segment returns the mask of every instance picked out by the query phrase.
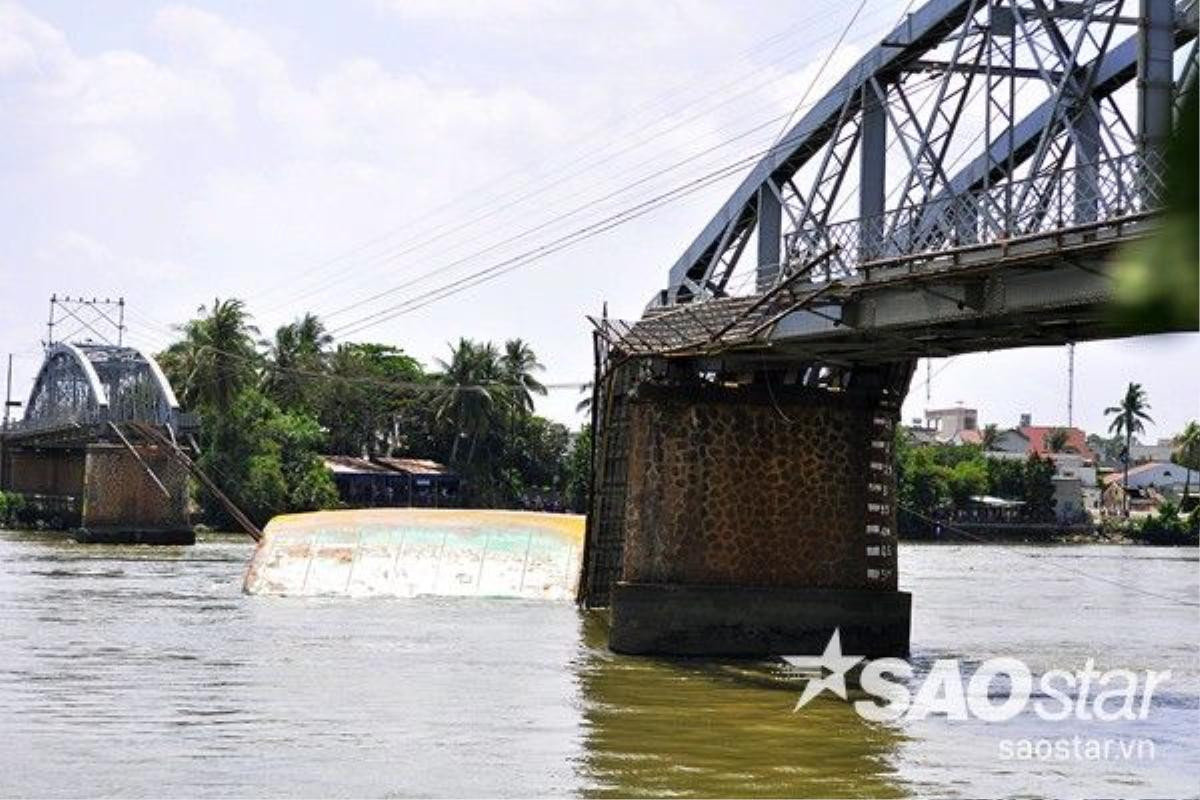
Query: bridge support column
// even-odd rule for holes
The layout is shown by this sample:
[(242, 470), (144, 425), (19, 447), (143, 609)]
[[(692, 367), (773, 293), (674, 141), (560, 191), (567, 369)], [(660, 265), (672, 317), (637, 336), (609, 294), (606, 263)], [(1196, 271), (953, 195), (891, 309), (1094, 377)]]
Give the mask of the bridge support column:
[(781, 279), (782, 202), (771, 183), (760, 188), (758, 194), (757, 223), (757, 258), (756, 289), (761, 292), (767, 291)]
[(195, 537), (188, 520), (188, 483), (186, 470), (166, 454), (153, 447), (137, 447), (137, 457), (125, 446), (113, 444), (89, 444), (86, 449), (83, 479), (83, 496), (80, 529), (76, 535), (81, 541), (121, 543), (168, 544), (194, 544)]
[(879, 82), (862, 88), (862, 130), (860, 148), (860, 169), (859, 206), (860, 228), (859, 257), (861, 261), (867, 261), (882, 255), (883, 216), (886, 200), (886, 168), (887, 136), (886, 97), (881, 97), (879, 92), (885, 90)]
[(901, 389), (880, 374), (859, 374), (838, 390), (764, 382), (735, 387), (640, 385), (628, 408), (627, 487), (621, 580), (612, 588), (610, 646), (618, 652), (645, 654), (756, 656), (821, 652), (836, 627), (847, 652), (871, 656), (906, 654), (909, 640), (910, 597), (897, 590), (892, 442), (899, 404), (912, 367), (905, 364)]
[(1173, 76), (1175, 3), (1170, 0), (1140, 0), (1139, 7), (1138, 60), (1138, 143), (1140, 151), (1162, 157), (1171, 132), (1173, 97)]

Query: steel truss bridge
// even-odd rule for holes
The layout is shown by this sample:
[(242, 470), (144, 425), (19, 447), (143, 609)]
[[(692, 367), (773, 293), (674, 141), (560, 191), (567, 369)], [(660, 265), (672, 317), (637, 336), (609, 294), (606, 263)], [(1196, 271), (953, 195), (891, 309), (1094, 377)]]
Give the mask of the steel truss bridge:
[[(22, 420), (0, 431), (0, 489), (22, 495), (28, 520), (70, 530), (78, 540), (114, 543), (191, 544), (195, 538), (188, 519), (188, 474), (193, 474), (223, 502), (229, 502), (182, 450), (176, 437), (189, 437), (198, 427), (198, 419), (182, 411), (167, 378), (153, 357), (141, 350), (112, 343), (58, 341), (48, 345)], [(234, 509), (235, 518), (256, 536), (258, 530)]]
[(127, 423), (147, 424), (173, 433), (196, 423), (192, 416), (182, 412), (170, 383), (152, 356), (137, 348), (109, 344), (56, 342), (48, 347), (25, 409), (24, 417), (8, 429), (6, 436), (12, 442), (66, 443), (113, 436), (115, 425)]
[(593, 480), (580, 602), (611, 608), (610, 646), (626, 653), (759, 655), (820, 652), (835, 629), (853, 652), (898, 655), (908, 652), (911, 597), (897, 588), (897, 505), (893, 451), (901, 407), (918, 358), (1127, 335), (1109, 322), (1117, 253), (1155, 230), (1166, 198), (1165, 151), (1185, 92), (1196, 91), (1198, 0), (928, 0), (853, 65), (762, 157), (678, 259), (639, 320), (594, 319), (596, 363), (593, 399)]
[(757, 164), (670, 269), (666, 287), (654, 296), (641, 321), (594, 319), (607, 350), (637, 356), (809, 361), (832, 367), (1027, 345), (1064, 343), (1113, 335), (1102, 309), (1112, 292), (1111, 261), (1116, 247), (1149, 233), (1164, 199), (1163, 151), (1184, 90), (1197, 82), (1197, 2), (1098, 0), (932, 0), (907, 17), (818, 100)]

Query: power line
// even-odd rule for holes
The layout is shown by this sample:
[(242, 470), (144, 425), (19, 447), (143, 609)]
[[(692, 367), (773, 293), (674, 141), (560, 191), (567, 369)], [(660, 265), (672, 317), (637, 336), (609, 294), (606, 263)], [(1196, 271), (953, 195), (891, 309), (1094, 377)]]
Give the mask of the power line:
[[(614, 158), (658, 139), (709, 113), (782, 78), (778, 76), (742, 89), (731, 97), (719, 103), (713, 103), (714, 94), (731, 87), (743, 85), (745, 78), (791, 60), (795, 55), (789, 53), (786, 57), (760, 64), (743, 76), (737, 76), (714, 88), (706, 88), (697, 99), (661, 115), (644, 124), (635, 125), (636, 117), (625, 116), (626, 126), (639, 132), (662, 121), (673, 121), (672, 125), (651, 135), (627, 142), (613, 153), (602, 155), (610, 142), (624, 142), (623, 138), (614, 136), (611, 123), (594, 129), (575, 142), (577, 146), (603, 134), (606, 143), (599, 151), (588, 150), (559, 167), (556, 171), (571, 167), (599, 154), (601, 158), (566, 176), (568, 178), (609, 162)], [(305, 278), (324, 267), (354, 255), (413, 227), (445, 210), (453, 209), (461, 216), (464, 212), (462, 198), (457, 197), (393, 230), (372, 239), (368, 243), (319, 264), (305, 273)], [(550, 187), (561, 184), (566, 178), (562, 178), (546, 186), (532, 189), (511, 202), (497, 208), (489, 199), (494, 193), (474, 194), (475, 204), (489, 208), (488, 216), (544, 192)], [(641, 105), (651, 110), (657, 106), (666, 106), (661, 100), (677, 97), (678, 91), (667, 91)], [(788, 34), (786, 30), (775, 34), (747, 50), (742, 56), (763, 51), (765, 43), (785, 38)], [(704, 113), (681, 119), (677, 119), (678, 111), (703, 104)], [(798, 29), (806, 23), (824, 15), (816, 14), (792, 24), (791, 29)], [(517, 168), (496, 179), (497, 184), (506, 181), (509, 176), (521, 174), (524, 170)], [(808, 38), (808, 43), (823, 41), (826, 37)], [(450, 224), (452, 233), (457, 227), (457, 219)], [(693, 80), (679, 85), (696, 85)], [(500, 199), (512, 193), (500, 194)]]
[[(464, 279), (457, 280), (344, 324), (334, 329), (334, 333), (351, 334), (425, 306), (478, 284), (489, 281), (497, 276), (492, 273), (505, 274), (527, 263), (531, 263), (575, 243), (563, 241), (573, 236), (580, 236), (579, 242), (596, 234), (587, 231), (586, 227), (540, 248), (536, 248), (479, 271)], [(400, 285), (374, 294), (360, 302), (370, 302), (410, 286), (436, 274), (460, 265), (471, 259), (512, 241), (523, 238), (525, 231), (503, 242), (425, 273)], [(768, 154), (777, 147), (787, 142), (782, 142), (731, 165), (720, 169), (715, 172), (746, 164)], [(713, 181), (707, 181), (708, 176), (701, 176), (699, 184), (690, 189), (679, 187), (671, 191), (683, 197), (706, 186)], [(951, 163), (953, 165), (970, 152), (970, 148), (984, 134), (981, 129), (972, 139), (967, 148), (960, 152)], [(913, 97), (919, 89), (931, 87), (940, 77), (931, 74), (924, 84), (919, 84), (908, 93)], [(592, 224), (606, 230), (614, 226), (607, 223), (625, 212), (620, 213)], [(979, 86), (967, 97), (968, 102), (978, 96), (983, 86)], [(335, 313), (342, 313), (358, 304), (339, 308)], [(642, 211), (632, 215), (626, 221), (642, 216), (646, 212)], [(898, 105), (900, 100), (892, 100), (886, 103), (890, 106)], [(581, 209), (575, 209), (562, 217), (575, 215)], [(536, 227), (541, 228), (550, 226), (552, 220)], [(920, 104), (923, 109), (928, 97)], [(839, 207), (844, 207), (847, 197)], [(652, 198), (650, 202), (656, 202), (658, 198)], [(476, 276), (480, 280), (472, 281)], [(893, 187), (893, 195), (897, 187)]]
[[(538, 260), (554, 252), (637, 218), (676, 199), (689, 195), (763, 158), (781, 146), (790, 144), (791, 138), (751, 154), (642, 202), (578, 229), (545, 245), (529, 250), (438, 288), (344, 324), (334, 329), (332, 333), (353, 333), (396, 316), (393, 312), (404, 313), (404, 307), (430, 295), (459, 285), (475, 277), (485, 276), (483, 282), (490, 279), (488, 275), (497, 272), (504, 274), (526, 263)], [(403, 284), (375, 294), (368, 301), (384, 297), (423, 279), (435, 275), (473, 259), (481, 253), (476, 253), (431, 270)], [(523, 237), (523, 231), (503, 243), (507, 243)], [(484, 253), (502, 245), (497, 244), (480, 252)], [(934, 79), (927, 79), (931, 86)]]
[[(628, 183), (599, 197), (593, 199), (500, 241), (489, 245), (449, 264), (447, 268), (459, 265), (479, 256), (520, 240), (566, 220), (643, 184), (647, 183), (695, 160), (718, 150), (757, 132), (783, 116), (779, 115), (750, 129)], [(355, 301), (322, 314), (325, 318), (334, 317), (418, 282), (436, 272), (420, 276), (400, 285)], [(435, 239), (426, 240), (396, 253), (395, 257), (406, 255), (420, 249)], [(327, 291), (331, 284), (325, 284), (311, 290), (298, 298), (302, 299)], [(484, 230), (481, 234), (464, 242), (478, 241), (490, 232)], [(634, 168), (642, 167), (650, 162), (640, 162)], [(393, 256), (389, 256), (383, 263), (389, 263)]]
[[(436, 228), (422, 239), (372, 255), (363, 264), (359, 264), (352, 278), (362, 278), (362, 267), (366, 265), (381, 266), (391, 263), (401, 257), (422, 249), (451, 235), (458, 235), (467, 227), (479, 224), (523, 203), (527, 200), (546, 194), (550, 189), (563, 184), (571, 179), (612, 161), (619, 156), (639, 148), (712, 113), (716, 109), (723, 107), (739, 97), (749, 95), (765, 84), (782, 79), (778, 77), (759, 85), (750, 87), (721, 102), (714, 103), (710, 94), (703, 97), (704, 108), (702, 112), (677, 120), (667, 128), (627, 144), (617, 151), (585, 165), (579, 169), (561, 176), (547, 184), (536, 187), (502, 204), (488, 206), (484, 213), (473, 217), (465, 224), (458, 218)], [(675, 168), (745, 137), (777, 121), (783, 115), (778, 115), (675, 164), (670, 168)], [(322, 283), (303, 291), (291, 302), (318, 294), (328, 288), (328, 283)], [(655, 159), (651, 158), (620, 170), (611, 176), (625, 175), (653, 163)], [(607, 194), (606, 199), (648, 180), (644, 178)], [(466, 241), (477, 241), (488, 234), (485, 229), (482, 234)], [(669, 170), (663, 169), (648, 177), (655, 177)], [(370, 297), (356, 302), (369, 302)], [(727, 126), (721, 132), (728, 130), (733, 126)], [(335, 277), (333, 282), (341, 282)]]

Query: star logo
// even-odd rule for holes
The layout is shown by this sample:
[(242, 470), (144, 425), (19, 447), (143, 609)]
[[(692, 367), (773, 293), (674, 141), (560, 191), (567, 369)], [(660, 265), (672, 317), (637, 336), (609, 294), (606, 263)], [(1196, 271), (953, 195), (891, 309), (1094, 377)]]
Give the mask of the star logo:
[(797, 712), (827, 689), (843, 699), (848, 699), (845, 681), (846, 672), (863, 660), (864, 656), (851, 656), (842, 654), (840, 639), (840, 629), (835, 629), (822, 655), (796, 658), (791, 660), (794, 665), (804, 669), (819, 670), (822, 677), (809, 679), (793, 711)]

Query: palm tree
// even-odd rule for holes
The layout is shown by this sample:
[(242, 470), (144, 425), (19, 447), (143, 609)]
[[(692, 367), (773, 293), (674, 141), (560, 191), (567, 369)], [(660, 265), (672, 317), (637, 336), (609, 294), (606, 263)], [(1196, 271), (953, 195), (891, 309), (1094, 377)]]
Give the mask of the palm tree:
[(534, 377), (534, 373), (543, 371), (544, 367), (537, 359), (536, 355), (530, 346), (520, 338), (505, 341), (504, 352), (500, 359), (500, 365), (504, 375), (504, 381), (512, 393), (514, 410), (532, 413), (534, 409), (533, 394), (544, 396), (548, 390)]
[(1063, 428), (1056, 428), (1047, 435), (1046, 440), (1046, 447), (1053, 453), (1063, 453), (1069, 441), (1069, 432)]
[(587, 413), (591, 411), (593, 400), (593, 382), (589, 381), (580, 385), (580, 394), (584, 396), (576, 403), (575, 409), (577, 413)]
[(983, 428), (980, 434), (980, 443), (982, 448), (985, 452), (994, 450), (999, 440), (999, 430), (997, 424), (989, 423)]
[(220, 412), (227, 411), (242, 390), (256, 381), (260, 357), (255, 345), (258, 330), (249, 322), (250, 318), (243, 301), (236, 299), (223, 300), (216, 298), (211, 308), (201, 306), (198, 310), (200, 316), (177, 328), (183, 333), (183, 339), (170, 346), (162, 356), (162, 364), (185, 406), (215, 409)]
[(456, 345), (452, 345), (449, 361), (437, 360), (442, 373), (437, 378), (446, 388), (436, 403), (435, 418), (440, 421), (451, 420), (454, 428), (454, 438), (449, 457), (451, 463), (457, 463), (460, 443), (465, 437), (471, 441), (465, 463), (471, 464), (479, 440), (486, 434), (504, 406), (503, 373), (498, 352), (491, 343), (479, 344), (462, 337)]
[(1186, 468), (1183, 498), (1186, 499), (1190, 490), (1190, 478), (1192, 470), (1200, 469), (1200, 423), (1191, 420), (1174, 440), (1176, 447), (1173, 460)]
[(264, 384), (265, 391), (284, 408), (292, 408), (301, 404), (305, 397), (307, 373), (323, 373), (329, 362), (328, 349), (334, 339), (327, 332), (319, 317), (309, 312), (302, 317), (278, 328), (273, 342), (268, 345), (268, 360)]
[(310, 355), (321, 355), (333, 343), (333, 337), (327, 331), (324, 324), (317, 315), (307, 312), (290, 326), (294, 329), (297, 349), (300, 353)]
[(1144, 422), (1154, 422), (1147, 412), (1150, 408), (1145, 390), (1138, 383), (1129, 383), (1125, 394), (1118, 405), (1109, 407), (1104, 410), (1105, 416), (1112, 415), (1113, 419), (1109, 427), (1109, 432), (1124, 437), (1125, 443), (1122, 455), (1124, 466), (1123, 488), (1124, 492), (1124, 514), (1128, 517), (1129, 509), (1128, 482), (1129, 475), (1130, 451), (1133, 435), (1144, 432)]

